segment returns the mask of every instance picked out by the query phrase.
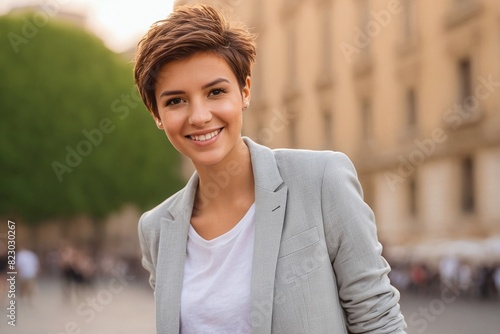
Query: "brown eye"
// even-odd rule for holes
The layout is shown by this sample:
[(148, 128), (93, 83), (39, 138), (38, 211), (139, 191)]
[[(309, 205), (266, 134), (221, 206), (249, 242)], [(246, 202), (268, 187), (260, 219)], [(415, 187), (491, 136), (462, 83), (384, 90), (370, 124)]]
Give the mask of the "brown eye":
[(167, 106), (174, 105), (178, 104), (182, 102), (181, 98), (175, 98), (168, 100), (165, 105)]
[(215, 96), (220, 95), (226, 92), (227, 91), (221, 88), (215, 88), (217, 89), (213, 89), (210, 93), (210, 95), (211, 95)]

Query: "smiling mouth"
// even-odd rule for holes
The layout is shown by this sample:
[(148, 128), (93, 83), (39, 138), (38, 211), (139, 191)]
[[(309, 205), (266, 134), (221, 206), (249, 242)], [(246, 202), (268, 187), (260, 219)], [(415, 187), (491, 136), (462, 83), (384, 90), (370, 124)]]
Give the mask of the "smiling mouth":
[(201, 135), (191, 135), (185, 136), (192, 140), (197, 141), (205, 141), (210, 139), (218, 135), (223, 129), (224, 128), (220, 128), (207, 134)]

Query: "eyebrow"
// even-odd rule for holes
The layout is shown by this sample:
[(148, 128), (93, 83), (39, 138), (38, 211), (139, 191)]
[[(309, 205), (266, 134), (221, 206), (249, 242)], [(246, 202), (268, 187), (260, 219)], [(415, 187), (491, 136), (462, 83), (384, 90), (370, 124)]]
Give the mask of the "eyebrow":
[[(224, 78), (218, 78), (208, 83), (203, 85), (203, 86), (200, 88), (205, 89), (218, 84), (222, 82), (230, 83), (230, 81)], [(186, 93), (184, 92), (186, 91), (178, 90), (174, 90), (170, 91), (164, 91), (160, 94), (160, 98), (165, 96), (178, 95)]]

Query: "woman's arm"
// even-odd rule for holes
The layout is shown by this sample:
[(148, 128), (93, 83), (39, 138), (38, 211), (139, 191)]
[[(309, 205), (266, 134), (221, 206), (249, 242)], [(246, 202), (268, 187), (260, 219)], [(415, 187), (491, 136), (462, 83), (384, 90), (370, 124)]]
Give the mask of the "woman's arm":
[(399, 293), (390, 283), (388, 276), (390, 268), (385, 259), (381, 256), (382, 246), (378, 241), (374, 216), (372, 211), (362, 198), (362, 190), (354, 168), (348, 157), (341, 153), (334, 153), (330, 157), (325, 169), (322, 187), (322, 207), (326, 239), (330, 257), (337, 279), (341, 304), (345, 311), (350, 333), (405, 333), (406, 324), (400, 310), (399, 303)]

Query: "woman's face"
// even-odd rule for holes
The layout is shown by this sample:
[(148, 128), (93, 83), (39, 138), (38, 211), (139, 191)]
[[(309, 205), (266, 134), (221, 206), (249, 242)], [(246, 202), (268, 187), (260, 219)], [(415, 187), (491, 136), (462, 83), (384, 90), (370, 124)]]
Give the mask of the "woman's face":
[(231, 153), (235, 153), (241, 143), (242, 111), (250, 96), (250, 78), (247, 78), (246, 86), (240, 90), (237, 80), (230, 67), (222, 58), (210, 53), (198, 53), (187, 59), (173, 61), (166, 64), (161, 68), (155, 89), (155, 93), (159, 117), (156, 121), (159, 128), (163, 129), (173, 146), (184, 155), (191, 159), (196, 167), (215, 165), (225, 160)]

